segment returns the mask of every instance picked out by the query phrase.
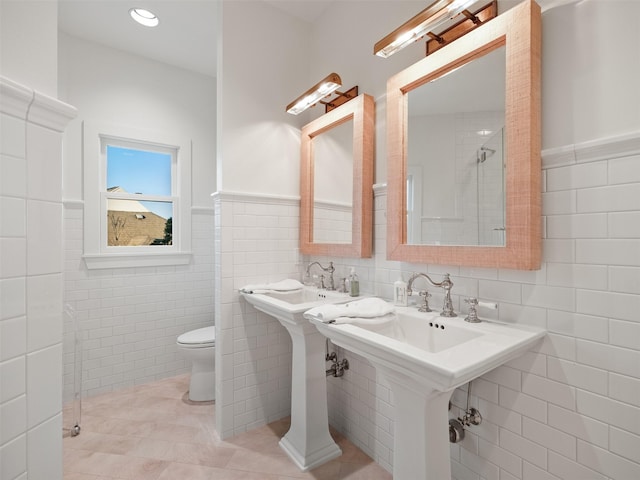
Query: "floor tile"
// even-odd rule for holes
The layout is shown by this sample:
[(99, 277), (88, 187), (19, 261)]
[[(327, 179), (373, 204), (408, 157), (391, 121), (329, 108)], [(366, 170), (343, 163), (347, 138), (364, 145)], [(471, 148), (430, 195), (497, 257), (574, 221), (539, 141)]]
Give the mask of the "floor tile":
[[(279, 447), (278, 441), (289, 430), (290, 420), (286, 418), (222, 441), (215, 431), (215, 402), (191, 402), (188, 398), (189, 375), (181, 375), (148, 384), (133, 387), (82, 400), (81, 435), (63, 438), (64, 480), (289, 480), (298, 479), (321, 480), (391, 480), (392, 476), (335, 430), (330, 431), (343, 452), (342, 456), (309, 472), (301, 472)], [(66, 405), (63, 414), (69, 423), (73, 410)]]

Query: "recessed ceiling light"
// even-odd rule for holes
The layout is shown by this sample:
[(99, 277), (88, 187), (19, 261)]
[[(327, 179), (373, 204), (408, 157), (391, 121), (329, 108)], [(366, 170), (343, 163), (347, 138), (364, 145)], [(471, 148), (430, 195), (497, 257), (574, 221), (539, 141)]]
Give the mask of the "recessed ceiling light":
[(150, 27), (154, 27), (159, 24), (159, 20), (157, 16), (153, 13), (148, 10), (140, 8), (133, 8), (128, 11), (134, 20), (142, 25)]

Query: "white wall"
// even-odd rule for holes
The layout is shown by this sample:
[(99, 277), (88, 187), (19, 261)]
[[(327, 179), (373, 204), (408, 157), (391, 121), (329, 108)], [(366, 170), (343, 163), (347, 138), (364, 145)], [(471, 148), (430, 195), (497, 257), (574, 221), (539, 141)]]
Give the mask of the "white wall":
[[(420, 270), (435, 274), (451, 271), (456, 296), (477, 294), (500, 302), (502, 318), (547, 326), (550, 332), (544, 347), (478, 381), (474, 397), (486, 420), (482, 427), (472, 431), (464, 445), (452, 447), (455, 477), (476, 479), (631, 478), (639, 477), (639, 382), (636, 314), (640, 296), (638, 250), (639, 180), (636, 137), (606, 146), (604, 155), (589, 148), (588, 142), (640, 130), (638, 109), (638, 3), (588, 0), (549, 11), (544, 15), (543, 88), (543, 144), (548, 150), (545, 160), (544, 212), (545, 216), (544, 263), (541, 271), (525, 272), (412, 265), (386, 261), (384, 249), (384, 194), (376, 197), (375, 258), (368, 260), (348, 260), (338, 265), (339, 273), (351, 264), (357, 267), (363, 291), (391, 297), (391, 285), (400, 271)], [(315, 80), (334, 70), (378, 99), (376, 181), (385, 181), (384, 81), (387, 77), (421, 57), (421, 50), (410, 49), (386, 61), (372, 56), (371, 45), (415, 12), (415, 2), (344, 2), (339, 16), (328, 13), (313, 27), (284, 17), (260, 2), (226, 2), (226, 51), (236, 59), (225, 58), (221, 92), (226, 95), (220, 116), (226, 144), (218, 152), (220, 163), (219, 189), (276, 195), (281, 198), (230, 197), (217, 202), (216, 261), (217, 315), (224, 314), (218, 334), (224, 398), (218, 401), (217, 427), (228, 436), (286, 413), (287, 340), (279, 324), (252, 311), (233, 292), (242, 282), (277, 279), (297, 273), (296, 211), (290, 197), (297, 195), (297, 129), (303, 121), (275, 113)], [(392, 452), (392, 400), (370, 366), (347, 353), (357, 366), (340, 379), (331, 379), (343, 397), (332, 388), (330, 410), (333, 423), (388, 469)], [(2, 451), (19, 462), (26, 454), (5, 448), (26, 445), (26, 429), (19, 428)], [(254, 39), (239, 39), (247, 18), (256, 19)], [(55, 464), (34, 456), (41, 466), (56, 468)], [(21, 379), (20, 373), (3, 374), (2, 378)], [(353, 21), (367, 11), (367, 22)], [(57, 377), (51, 364), (43, 372)], [(57, 441), (46, 445), (49, 451), (56, 451)], [(309, 60), (298, 54), (314, 52)], [(461, 406), (460, 391), (453, 399)], [(257, 94), (242, 87), (255, 86)]]
[[(588, 0), (550, 10), (544, 17), (543, 28), (543, 148), (554, 148), (635, 131), (640, 127), (640, 92), (637, 87), (640, 67), (640, 33), (636, 16), (640, 5), (632, 0), (618, 0), (611, 2), (596, 0)], [(615, 27), (617, 35), (606, 35), (601, 32)]]
[(138, 129), (173, 133), (193, 141), (192, 181), (192, 205), (199, 207), (211, 207), (210, 195), (215, 191), (216, 119), (216, 79), (130, 54), (77, 38), (61, 32), (59, 36), (59, 84), (60, 98), (79, 106), (80, 115), (73, 123), (66, 134), (64, 181), (64, 200), (79, 200), (83, 199), (82, 178), (82, 147), (80, 142), (82, 121), (89, 121), (130, 126)]
[[(77, 106), (79, 114), (65, 135), (64, 177), (65, 229), (65, 302), (75, 309), (83, 340), (82, 387), (83, 395), (91, 395), (185, 372), (190, 366), (178, 352), (175, 343), (177, 336), (191, 329), (213, 324), (213, 229), (214, 211), (210, 196), (215, 189), (216, 79), (125, 53), (61, 33), (59, 39), (59, 65), (61, 97)], [(86, 270), (83, 259), (83, 206), (81, 121), (127, 125), (137, 129), (172, 133), (192, 140), (192, 260), (188, 266), (155, 267), (128, 269)], [(64, 367), (65, 383), (64, 400), (71, 400), (73, 393), (74, 352), (73, 347), (74, 323), (68, 318), (65, 324)]]
[(57, 2), (1, 2), (0, 7), (1, 76), (0, 81), (0, 428), (0, 479), (48, 478), (62, 480), (62, 415), (61, 411), (62, 313), (62, 132), (76, 110), (55, 98), (57, 80), (55, 74), (56, 46)]
[(216, 428), (223, 438), (283, 417), (289, 413), (290, 389), (291, 341), (285, 329), (273, 318), (258, 313), (238, 295), (238, 287), (258, 281), (271, 281), (298, 275), (299, 266), (298, 241), (299, 128), (304, 120), (285, 113), (285, 106), (312, 84), (308, 78), (308, 25), (261, 1), (221, 3), (222, 51), (218, 57), (218, 194), (216, 198), (216, 337), (221, 348), (216, 349), (216, 372), (218, 380), (216, 395)]
[[(300, 277), (301, 264), (298, 249), (299, 143), (300, 127), (319, 114), (317, 107), (296, 117), (286, 114), (285, 106), (331, 71), (339, 72), (346, 88), (359, 83), (360, 91), (376, 95), (382, 94), (384, 81), (371, 89), (371, 69), (376, 61), (370, 54), (373, 43), (357, 35), (385, 18), (395, 18), (400, 22), (412, 2), (367, 2), (361, 11), (362, 2), (343, 2), (342, 6), (356, 12), (356, 16), (334, 15), (321, 46), (315, 41), (316, 29), (324, 27), (302, 21), (261, 1), (229, 2), (221, 3), (221, 39), (218, 69), (218, 196), (216, 200), (216, 334), (220, 347), (216, 352), (217, 390), (216, 416), (218, 432), (224, 438), (287, 415), (290, 392), (290, 339), (284, 328), (274, 319), (259, 314), (238, 296), (237, 289), (247, 283), (278, 280), (287, 276)], [(363, 12), (367, 11), (367, 22), (354, 22)], [(359, 75), (353, 75), (347, 66), (358, 65)], [(370, 60), (363, 69), (354, 58)], [(331, 36), (333, 30), (349, 36), (345, 38)], [(386, 63), (389, 74), (397, 60)], [(319, 62), (318, 50), (323, 52), (323, 60)], [(323, 61), (333, 54), (334, 62)], [(407, 58), (407, 54), (399, 54), (398, 59)], [(378, 122), (383, 121), (384, 115), (378, 115)], [(377, 142), (382, 142), (383, 135), (378, 135)]]
[[(626, 479), (640, 476), (640, 400), (640, 349), (637, 343), (640, 269), (640, 232), (637, 228), (639, 211), (640, 113), (638, 109), (640, 6), (637, 2), (588, 0), (554, 8), (543, 13), (543, 122), (544, 176), (543, 210), (545, 223), (544, 260), (541, 269), (534, 272), (407, 264), (385, 260), (385, 191), (376, 196), (374, 259), (338, 261), (338, 274), (354, 263), (361, 278), (361, 290), (390, 298), (392, 282), (401, 274), (406, 278), (411, 271), (452, 274), (457, 311), (464, 296), (475, 296), (500, 303), (499, 319), (544, 326), (550, 331), (543, 346), (475, 381), (473, 401), (483, 414), (483, 425), (469, 429), (466, 441), (450, 449), (455, 479)], [(349, 352), (341, 352), (353, 366), (341, 379), (329, 379), (330, 422), (386, 468), (392, 469), (393, 447), (393, 399), (369, 363)], [(367, 81), (373, 94), (384, 92), (385, 78), (413, 62), (412, 58), (395, 64), (392, 71), (369, 72), (371, 53), (357, 50), (358, 38), (365, 37), (369, 46), (382, 36), (375, 26), (381, 21), (395, 26), (412, 15), (391, 22), (390, 2), (346, 2), (341, 9), (341, 18), (352, 18), (359, 11), (377, 12), (366, 25), (351, 21), (347, 29), (326, 14), (315, 26), (313, 69), (335, 69), (343, 77), (356, 76), (354, 83)], [(377, 115), (376, 182), (386, 179), (385, 151), (380, 138), (385, 135), (384, 116)], [(357, 41), (354, 50), (322, 49), (326, 43), (346, 44), (346, 39)], [(461, 389), (454, 394), (455, 415), (467, 399)], [(377, 112), (384, 112), (384, 96), (377, 95)], [(433, 305), (438, 305), (443, 297), (434, 291)], [(606, 33), (614, 30), (621, 34), (615, 38)]]
[(62, 480), (62, 416), (61, 412), (62, 308), (62, 205), (61, 200), (62, 130), (75, 113), (73, 108), (3, 77), (0, 81), (0, 273), (0, 420), (0, 477), (9, 479), (46, 476)]
[(298, 196), (299, 170), (299, 131), (295, 128), (304, 124), (303, 119), (286, 113), (285, 108), (295, 97), (310, 87), (308, 75), (308, 25), (287, 15), (262, 1), (224, 2), (222, 12), (222, 52), (219, 58), (218, 68), (220, 108), (219, 112), (218, 191), (264, 193)]
[(19, 1), (3, 0), (0, 4), (0, 30), (3, 40), (0, 44), (0, 74), (54, 98), (57, 96), (57, 11), (58, 5), (57, 1)]
[[(351, 1), (341, 2), (339, 8), (328, 8), (309, 30), (313, 36), (308, 54), (309, 60), (309, 87), (329, 73), (334, 71), (340, 75), (346, 89), (358, 84), (360, 93), (366, 93), (373, 96), (376, 101), (375, 126), (375, 166), (374, 183), (384, 182), (386, 178), (386, 164), (384, 160), (386, 149), (386, 113), (384, 100), (387, 78), (422, 58), (424, 51), (423, 46), (417, 44), (415, 48), (406, 48), (386, 60), (373, 55), (373, 45), (395, 28), (424, 8), (424, 2), (414, 1), (377, 1)], [(322, 114), (322, 109), (316, 107), (309, 110), (309, 115), (314, 118)]]

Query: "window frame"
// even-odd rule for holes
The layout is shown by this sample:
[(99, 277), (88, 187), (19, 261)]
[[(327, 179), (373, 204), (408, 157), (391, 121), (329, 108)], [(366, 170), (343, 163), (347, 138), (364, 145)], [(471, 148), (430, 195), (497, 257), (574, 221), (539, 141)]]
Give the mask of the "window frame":
[[(84, 204), (84, 253), (83, 258), (88, 269), (178, 265), (188, 264), (191, 260), (191, 141), (176, 135), (137, 129), (122, 125), (93, 124), (85, 121), (83, 125)], [(141, 200), (141, 196), (134, 193), (108, 192), (106, 183), (107, 165), (106, 145), (142, 150), (172, 153), (171, 196), (157, 195), (144, 195), (144, 200), (173, 201), (172, 230), (173, 245), (135, 246), (107, 246), (107, 200), (111, 198)]]

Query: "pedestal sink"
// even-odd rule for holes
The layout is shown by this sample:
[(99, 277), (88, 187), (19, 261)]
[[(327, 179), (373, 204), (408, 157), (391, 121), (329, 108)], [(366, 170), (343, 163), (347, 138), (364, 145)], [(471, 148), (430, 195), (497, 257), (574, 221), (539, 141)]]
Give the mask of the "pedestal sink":
[(369, 360), (390, 385), (395, 402), (395, 417), (393, 480), (442, 480), (451, 478), (449, 452), (448, 401), (456, 388), (523, 354), (545, 335), (545, 331), (534, 327), (485, 321), (475, 324), (466, 323), (462, 317), (444, 318), (435, 313), (420, 313), (413, 307), (396, 307), (396, 320), (380, 325), (352, 324), (327, 324), (313, 317), (308, 317), (318, 330), (335, 344), (360, 355)]
[(345, 294), (305, 286), (302, 290), (291, 292), (276, 292), (260, 294), (242, 293), (243, 297), (257, 309), (274, 317), (286, 328), (292, 339), (292, 371), (291, 424), (290, 429), (280, 442), (281, 447), (302, 471), (310, 470), (341, 455), (342, 451), (329, 434), (328, 423), (326, 379), (325, 370), (325, 337), (303, 317), (303, 312), (325, 303), (344, 303), (354, 299)]

